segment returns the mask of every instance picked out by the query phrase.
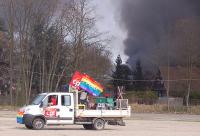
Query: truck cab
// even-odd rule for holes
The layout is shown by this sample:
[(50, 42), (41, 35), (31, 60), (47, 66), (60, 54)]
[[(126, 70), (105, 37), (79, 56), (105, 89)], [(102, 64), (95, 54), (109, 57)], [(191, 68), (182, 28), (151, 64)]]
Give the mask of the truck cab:
[[(20, 112), (23, 113), (23, 118), (21, 118), (22, 122), (18, 116), (18, 122), (19, 123), (23, 124), (24, 123), (27, 128), (31, 128), (40, 129), (40, 127), (43, 128), (44, 124), (49, 125), (60, 124), (58, 125), (64, 124), (62, 125), (70, 124), (74, 124), (74, 100), (73, 93), (42, 93), (37, 96), (30, 105), (27, 106), (20, 109)], [(53, 98), (55, 99), (55, 103), (52, 102)]]

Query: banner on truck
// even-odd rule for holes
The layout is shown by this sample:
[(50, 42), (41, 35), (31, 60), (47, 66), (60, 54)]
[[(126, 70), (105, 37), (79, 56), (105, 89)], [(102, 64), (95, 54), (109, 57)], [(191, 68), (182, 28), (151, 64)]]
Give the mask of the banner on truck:
[(99, 96), (103, 91), (103, 87), (91, 77), (89, 75), (85, 74), (81, 74), (80, 72), (76, 71), (72, 78), (71, 83), (70, 81), (70, 86), (78, 90), (82, 89), (89, 93), (90, 94), (94, 96)]

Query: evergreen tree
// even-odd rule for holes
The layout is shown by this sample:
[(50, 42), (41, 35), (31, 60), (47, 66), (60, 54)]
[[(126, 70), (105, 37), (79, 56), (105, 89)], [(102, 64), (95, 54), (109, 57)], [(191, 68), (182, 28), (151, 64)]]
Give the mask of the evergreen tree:
[(121, 57), (122, 56), (118, 55), (116, 61), (115, 60), (116, 64), (116, 67), (114, 72), (113, 73), (112, 77), (117, 80), (113, 80), (113, 84), (115, 87), (120, 86), (122, 86), (122, 81), (119, 79), (122, 79), (122, 73), (123, 75), (121, 67), (122, 61)]
[(135, 79), (134, 77), (135, 81), (136, 79), (135, 84), (135, 89), (136, 91), (140, 91), (145, 89), (145, 83), (142, 81), (140, 80), (144, 80), (144, 78), (143, 74), (140, 60), (137, 60), (136, 64), (136, 68), (134, 74)]
[(153, 84), (152, 89), (157, 92), (158, 96), (164, 96), (166, 92), (166, 90), (164, 86), (163, 78), (162, 78), (160, 70), (158, 68), (158, 70), (155, 77)]
[(116, 68), (120, 66), (122, 64), (122, 60), (120, 55), (118, 55), (116, 61), (115, 61), (117, 65), (117, 67)]
[(116, 62), (116, 67), (114, 72), (113, 73), (112, 77), (117, 80), (113, 80), (113, 84), (115, 87), (119, 86), (123, 86), (126, 88), (124, 89), (130, 88), (130, 86), (131, 82), (127, 80), (131, 80), (130, 77), (132, 77), (133, 73), (132, 75), (132, 70), (127, 66), (129, 65), (123, 64), (122, 65), (122, 61), (120, 55), (118, 55), (118, 56), (115, 62)]

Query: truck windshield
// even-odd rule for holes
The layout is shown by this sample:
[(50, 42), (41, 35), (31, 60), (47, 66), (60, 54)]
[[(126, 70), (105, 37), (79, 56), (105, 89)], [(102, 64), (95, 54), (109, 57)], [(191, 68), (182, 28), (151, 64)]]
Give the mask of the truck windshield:
[(36, 105), (40, 104), (46, 95), (39, 95), (32, 101), (31, 105)]

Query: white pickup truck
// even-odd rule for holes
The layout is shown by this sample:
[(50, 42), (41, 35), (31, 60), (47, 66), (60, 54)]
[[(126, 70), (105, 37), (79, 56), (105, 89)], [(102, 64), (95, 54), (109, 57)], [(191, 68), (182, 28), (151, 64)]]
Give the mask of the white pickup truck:
[[(127, 106), (122, 106), (121, 103), (124, 100), (118, 100), (118, 102), (117, 107), (116, 105), (114, 109), (86, 109), (83, 105), (83, 107), (77, 103), (79, 103), (77, 99), (78, 97), (77, 93), (76, 93), (54, 92), (56, 93), (44, 93), (40, 94), (35, 98), (31, 104), (32, 105), (25, 106), (20, 109), (17, 116), (17, 123), (24, 124), (25, 124), (26, 128), (31, 129), (37, 129), (35, 130), (43, 129), (44, 125), (68, 125), (73, 124), (82, 125), (86, 129), (92, 129), (99, 130), (104, 129), (105, 124), (112, 125), (119, 125), (124, 126), (125, 124), (123, 120), (124, 117), (130, 117), (131, 111), (131, 109), (127, 101)], [(49, 103), (51, 96), (56, 97), (57, 101), (54, 105), (50, 104)]]

